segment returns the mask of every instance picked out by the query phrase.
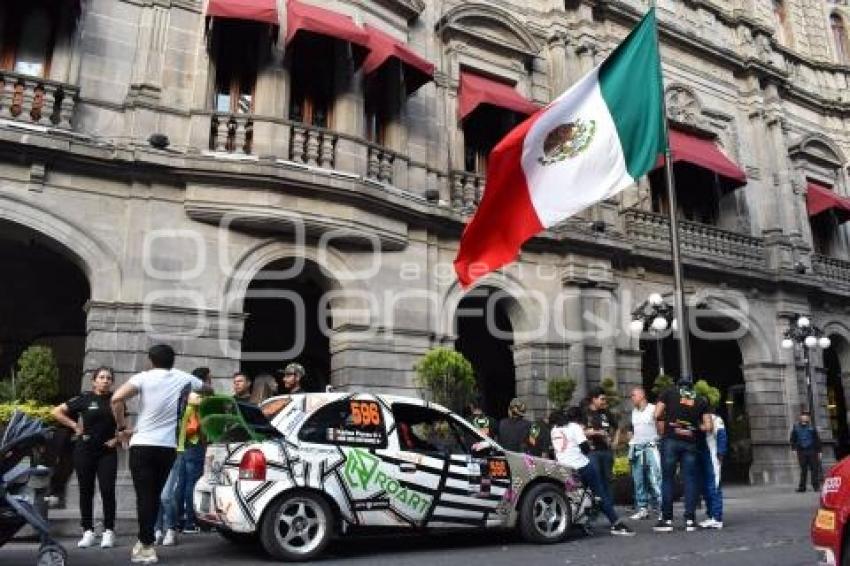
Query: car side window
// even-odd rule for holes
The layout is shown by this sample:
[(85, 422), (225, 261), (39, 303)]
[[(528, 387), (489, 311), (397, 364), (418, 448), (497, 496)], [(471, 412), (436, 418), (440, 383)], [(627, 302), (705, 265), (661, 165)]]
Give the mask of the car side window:
[(463, 423), (455, 419), (452, 419), (452, 426), (456, 429), (457, 434), (467, 453), (474, 454), (477, 448), (484, 446), (485, 447), (489, 446), (489, 445), (483, 436), (471, 429)]
[(447, 454), (465, 454), (469, 453), (461, 439), (453, 419), (448, 415), (439, 411), (418, 405), (399, 403), (395, 403), (392, 407), (400, 449), (435, 456), (441, 456)]
[(387, 448), (387, 436), (381, 405), (375, 400), (356, 400), (350, 399), (332, 402), (316, 410), (301, 427), (298, 437), (301, 442), (377, 448)]

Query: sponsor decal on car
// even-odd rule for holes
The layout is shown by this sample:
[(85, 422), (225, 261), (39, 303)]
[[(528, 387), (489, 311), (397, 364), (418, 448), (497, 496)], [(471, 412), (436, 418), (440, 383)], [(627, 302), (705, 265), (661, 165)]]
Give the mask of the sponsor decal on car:
[(427, 510), (430, 504), (430, 498), (407, 488), (403, 486), (397, 481), (379, 469), (380, 459), (376, 456), (362, 449), (354, 448), (348, 451), (346, 465), (344, 469), (344, 474), (347, 484), (353, 488), (362, 490), (377, 489), (383, 491), (393, 500), (404, 505), (412, 510), (423, 513)]

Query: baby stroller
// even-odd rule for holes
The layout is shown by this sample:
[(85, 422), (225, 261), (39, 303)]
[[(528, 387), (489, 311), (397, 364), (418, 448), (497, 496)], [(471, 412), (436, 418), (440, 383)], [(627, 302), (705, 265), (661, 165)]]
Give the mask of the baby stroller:
[(49, 468), (37, 464), (40, 449), (44, 446), (50, 431), (41, 421), (15, 411), (0, 441), (0, 546), (5, 545), (24, 525), (31, 525), (41, 540), (36, 566), (62, 566), (66, 564), (67, 552), (50, 536), (44, 500), (51, 472)]

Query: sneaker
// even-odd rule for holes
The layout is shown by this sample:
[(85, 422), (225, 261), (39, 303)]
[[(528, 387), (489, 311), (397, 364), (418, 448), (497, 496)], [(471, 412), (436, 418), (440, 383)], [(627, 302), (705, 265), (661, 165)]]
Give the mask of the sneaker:
[(611, 527), (610, 531), (612, 535), (619, 536), (635, 536), (635, 531), (621, 521), (616, 523)]
[(101, 545), (100, 543), (101, 548), (113, 548), (115, 541), (115, 536), (113, 530), (104, 530), (102, 534), (101, 541)]
[(795, 492), (802, 493), (806, 491), (806, 488), (804, 487), (798, 487)]
[(640, 509), (634, 514), (630, 516), (630, 520), (639, 520), (648, 519), (650, 516), (649, 510), (645, 508)]
[(173, 529), (168, 529), (165, 534), (162, 540), (162, 546), (175, 546), (177, 542), (176, 539), (176, 531)]
[(158, 529), (155, 532), (155, 538), (154, 545), (160, 545), (162, 544), (163, 536), (163, 531)]
[(697, 530), (697, 528), (696, 524), (694, 520), (689, 519), (685, 521), (685, 531), (688, 532), (693, 532)]
[(153, 545), (149, 546), (145, 546), (139, 541), (134, 547), (132, 551), (131, 558), (132, 563), (150, 564), (158, 562), (158, 558), (154, 549)]
[(183, 534), (198, 534), (202, 531), (196, 526), (192, 526), (190, 527), (184, 528), (182, 531)]
[(91, 530), (86, 530), (80, 540), (77, 544), (78, 548), (88, 548), (94, 545), (96, 541), (95, 533)]
[(718, 521), (712, 518), (710, 518), (702, 522), (698, 525), (704, 529), (718, 529), (718, 530), (723, 528), (723, 521)]
[(660, 518), (656, 524), (652, 529), (656, 532), (673, 532), (673, 524), (672, 520)]

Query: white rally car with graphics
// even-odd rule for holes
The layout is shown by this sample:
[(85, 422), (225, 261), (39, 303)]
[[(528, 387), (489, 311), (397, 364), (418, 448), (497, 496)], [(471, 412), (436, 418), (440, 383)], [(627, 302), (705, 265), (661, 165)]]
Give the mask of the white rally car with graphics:
[(215, 527), (224, 537), (235, 542), (258, 540), (269, 554), (281, 560), (308, 560), (320, 553), (331, 538), (361, 527), (389, 527), (413, 529), (518, 528), (527, 540), (542, 543), (562, 541), (570, 526), (570, 504), (567, 491), (572, 486), (572, 470), (555, 462), (507, 451), (482, 435), (461, 418), (442, 407), (413, 398), (349, 393), (325, 393), (276, 397), (262, 404), (262, 410), (222, 397), (212, 397), (201, 406), (202, 424), (211, 441), (207, 449), (204, 476), (195, 484), (194, 505), (199, 520)]

